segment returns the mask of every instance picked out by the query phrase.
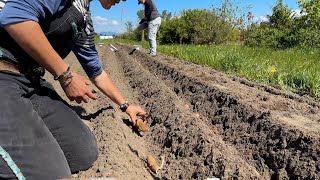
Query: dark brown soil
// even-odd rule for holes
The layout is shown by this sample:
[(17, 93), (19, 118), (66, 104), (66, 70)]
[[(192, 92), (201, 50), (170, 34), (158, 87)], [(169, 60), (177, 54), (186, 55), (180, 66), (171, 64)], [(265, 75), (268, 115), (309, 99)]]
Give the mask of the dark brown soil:
[[(223, 179), (320, 179), (320, 121), (319, 102), (315, 99), (308, 97), (304, 97), (213, 70), (213, 69), (185, 62), (175, 58), (163, 55), (152, 57), (146, 54), (144, 50), (132, 52), (133, 47), (126, 45), (117, 45), (118, 52), (111, 52), (108, 45), (96, 47), (105, 64), (105, 68), (125, 98), (143, 106), (149, 114), (148, 121), (151, 127), (151, 131), (142, 137), (133, 132), (127, 120), (127, 116), (118, 111), (118, 107), (105, 97), (98, 93), (100, 99), (84, 105), (74, 105), (83, 119), (90, 120), (100, 146), (100, 157), (91, 169), (80, 173), (79, 177), (98, 177), (117, 176), (123, 179), (203, 179), (215, 177)], [(145, 159), (149, 153), (160, 159), (161, 154), (165, 156), (166, 160), (161, 175), (157, 176), (151, 173), (146, 166)], [(75, 56), (69, 56), (67, 61), (76, 69), (81, 69), (78, 63), (74, 64)], [(58, 91), (63, 94), (61, 90), (56, 84)]]

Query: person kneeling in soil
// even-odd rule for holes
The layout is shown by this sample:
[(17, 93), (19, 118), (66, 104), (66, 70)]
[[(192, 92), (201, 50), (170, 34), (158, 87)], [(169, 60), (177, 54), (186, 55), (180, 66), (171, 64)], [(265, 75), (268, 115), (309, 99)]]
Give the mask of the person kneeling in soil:
[(149, 52), (152, 56), (156, 56), (157, 50), (157, 44), (156, 39), (157, 33), (160, 27), (161, 23), (161, 17), (153, 1), (154, 0), (138, 0), (138, 4), (144, 4), (145, 8), (144, 10), (145, 14), (145, 16), (139, 23), (139, 27), (138, 25), (137, 30), (143, 30), (147, 28), (148, 28), (148, 39), (150, 48), (150, 52)]
[[(0, 146), (9, 153), (26, 179), (39, 180), (52, 180), (70, 177), (72, 173), (88, 169), (98, 157), (98, 150), (95, 138), (89, 129), (78, 116), (56, 92), (50, 84), (42, 78), (46, 70), (52, 74), (55, 80), (59, 81), (68, 98), (72, 101), (87, 103), (91, 99), (96, 99), (95, 95), (90, 91), (82, 76), (72, 71), (71, 67), (62, 60), (72, 51), (73, 51), (92, 83), (113, 101), (119, 105), (121, 110), (128, 114), (133, 124), (135, 124), (137, 114), (145, 115), (145, 111), (141, 107), (127, 104), (103, 69), (94, 44), (94, 32), (89, 11), (89, 0), (56, 0), (52, 1), (34, 0), (5, 0), (0, 2), (0, 110)], [(0, 155), (0, 179), (15, 179), (15, 175)], [(100, 0), (101, 5), (107, 10), (121, 0)]]

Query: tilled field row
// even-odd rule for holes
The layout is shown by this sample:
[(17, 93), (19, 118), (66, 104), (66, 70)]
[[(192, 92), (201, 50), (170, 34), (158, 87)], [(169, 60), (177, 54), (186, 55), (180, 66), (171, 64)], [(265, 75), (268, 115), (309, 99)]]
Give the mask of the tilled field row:
[[(139, 101), (144, 104), (148, 112), (151, 125), (151, 134), (148, 135), (148, 139), (155, 144), (155, 153), (164, 154), (167, 160), (162, 176), (168, 179), (202, 179), (210, 177), (219, 177), (225, 179), (237, 178), (242, 179), (320, 179), (320, 147), (318, 126), (320, 122), (313, 118), (317, 116), (318, 104), (314, 101), (306, 100), (304, 105), (301, 100), (295, 105), (305, 112), (300, 113), (301, 117), (307, 117), (305, 121), (312, 124), (307, 132), (305, 127), (292, 126), (296, 123), (281, 121), (276, 118), (283, 114), (283, 109), (261, 108), (265, 104), (240, 100), (244, 96), (228, 91), (225, 87), (211, 81), (210, 78), (196, 76), (188, 71), (187, 63), (165, 58), (152, 58), (139, 51), (135, 51), (132, 55), (128, 54), (133, 50), (130, 46), (121, 45), (117, 54), (131, 85), (139, 94)], [(264, 92), (261, 102), (271, 98), (270, 102), (276, 102), (276, 98), (270, 97)], [(248, 96), (253, 95), (259, 88), (248, 87)], [(194, 66), (193, 71), (202, 71), (201, 66)], [(294, 101), (292, 96), (288, 102)], [(296, 112), (291, 109), (287, 112)], [(291, 117), (288, 121), (295, 119)]]
[(147, 107), (146, 108), (150, 115), (152, 133), (148, 139), (153, 142), (160, 148), (153, 151), (166, 156), (166, 163), (162, 178), (171, 179), (188, 179), (191, 177), (197, 179), (204, 179), (208, 177), (222, 177), (227, 178), (240, 177), (244, 179), (256, 179), (261, 176), (256, 170), (237, 154), (237, 150), (230, 146), (228, 146), (216, 132), (189, 109), (187, 104), (180, 98), (158, 78), (145, 69), (136, 61), (120, 50), (119, 56), (124, 64), (124, 69), (125, 73), (130, 79), (130, 83), (134, 89), (140, 92), (141, 98), (138, 100)]

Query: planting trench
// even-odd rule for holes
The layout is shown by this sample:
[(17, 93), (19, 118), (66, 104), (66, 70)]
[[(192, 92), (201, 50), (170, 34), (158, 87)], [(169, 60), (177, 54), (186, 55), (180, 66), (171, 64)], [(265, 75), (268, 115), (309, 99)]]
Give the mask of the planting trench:
[[(149, 133), (142, 137), (133, 132), (126, 120), (126, 116), (118, 112), (117, 107), (99, 93), (100, 99), (89, 104), (81, 105), (73, 105), (83, 119), (90, 120), (92, 128), (97, 137), (100, 148), (100, 155), (98, 160), (90, 170), (79, 173), (79, 177), (97, 177), (116, 176), (122, 179), (154, 179), (158, 178), (167, 179), (204, 179), (210, 177), (217, 177), (223, 179), (320, 179), (320, 124), (319, 103), (314, 99), (279, 90), (230, 75), (223, 74), (210, 68), (188, 63), (169, 56), (159, 55), (155, 57), (148, 56), (144, 50), (136, 51), (129, 55), (133, 48), (127, 45), (117, 45), (118, 51), (114, 53), (106, 46), (97, 47), (109, 75), (126, 98), (131, 102), (138, 103), (144, 107), (149, 114), (148, 121), (151, 127)], [(152, 174), (146, 166), (145, 159), (148, 154), (152, 154), (159, 159), (160, 155), (164, 155), (166, 159), (164, 167), (159, 176)], [(69, 56), (67, 61), (72, 64), (75, 56)]]

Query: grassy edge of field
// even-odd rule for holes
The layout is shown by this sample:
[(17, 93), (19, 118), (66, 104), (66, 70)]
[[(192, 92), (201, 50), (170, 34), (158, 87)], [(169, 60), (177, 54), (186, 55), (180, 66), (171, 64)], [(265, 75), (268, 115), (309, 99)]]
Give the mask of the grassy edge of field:
[[(211, 67), (220, 71), (232, 74), (265, 84), (287, 90), (289, 90), (302, 95), (309, 95), (315, 97), (320, 97), (320, 61), (320, 50), (313, 48), (297, 48), (281, 50), (277, 50), (268, 48), (261, 48), (249, 47), (238, 45), (158, 45), (158, 51), (164, 54), (170, 55), (187, 61)], [(101, 40), (97, 39), (96, 42), (113, 43), (121, 43), (141, 45), (145, 48), (148, 48), (148, 42), (137, 42), (123, 39)]]

